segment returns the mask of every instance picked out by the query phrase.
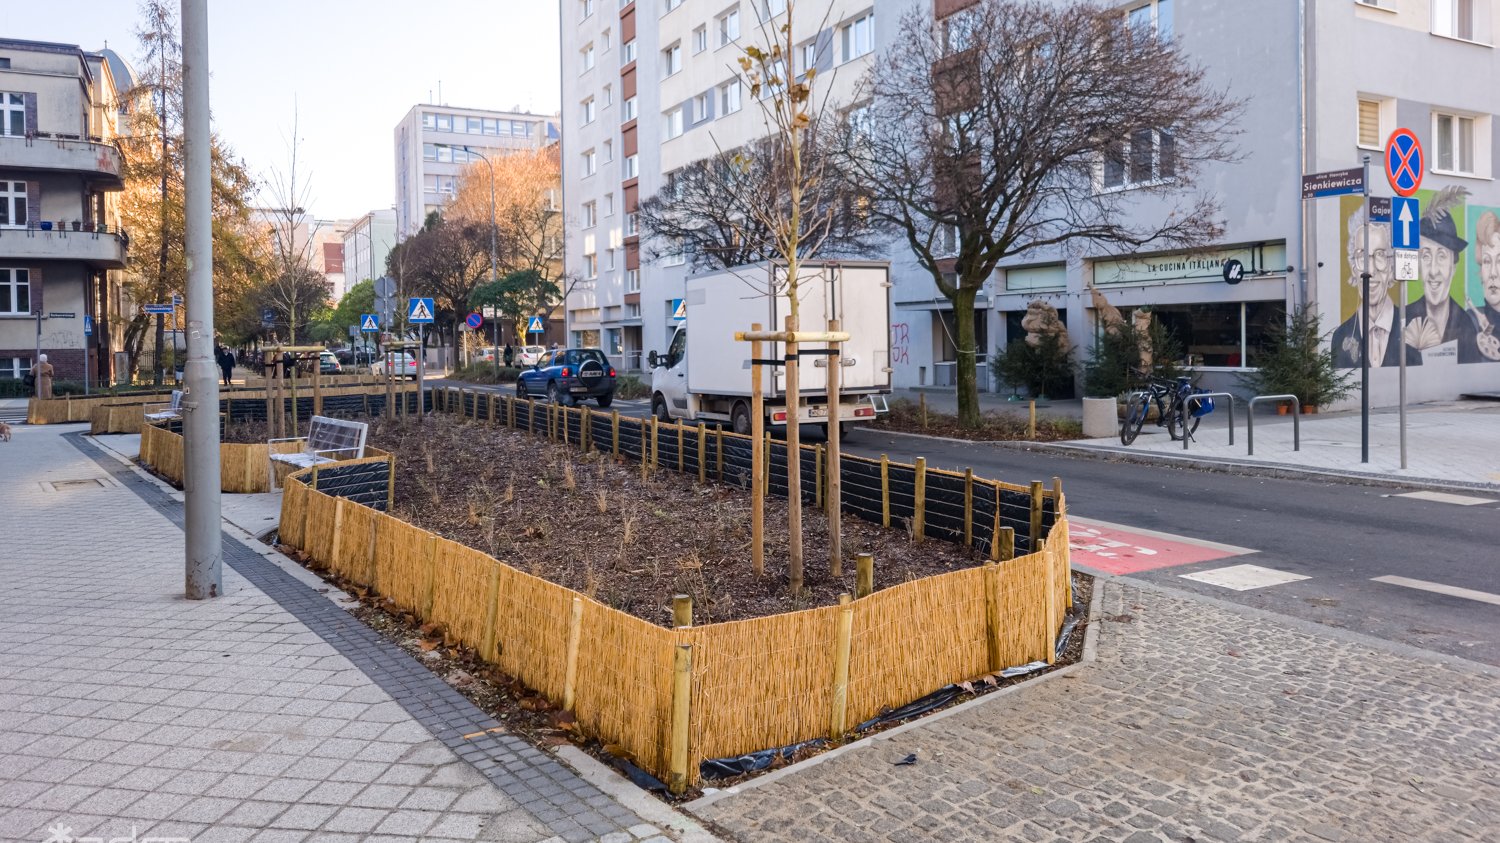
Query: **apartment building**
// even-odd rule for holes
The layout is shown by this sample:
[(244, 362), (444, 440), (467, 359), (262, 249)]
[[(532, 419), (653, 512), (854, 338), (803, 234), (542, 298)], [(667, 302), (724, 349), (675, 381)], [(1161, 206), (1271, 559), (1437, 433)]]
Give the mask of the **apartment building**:
[[(1362, 222), (1358, 197), (1302, 201), (1302, 174), (1355, 167), (1371, 154), (1373, 194), (1391, 196), (1381, 167), (1384, 141), (1397, 126), (1413, 130), (1427, 151), (1423, 187), (1424, 283), (1405, 288), (1410, 319), (1430, 313), (1433, 326), (1412, 341), (1408, 396), (1416, 402), (1499, 388), (1500, 332), (1500, 191), (1493, 180), (1500, 156), (1492, 135), (1500, 89), (1477, 81), (1500, 79), (1498, 0), (1313, 0), (1273, 4), (1188, 0), (1129, 0), (1112, 8), (1123, 26), (1175, 40), (1213, 86), (1244, 100), (1236, 141), (1244, 159), (1208, 169), (1197, 187), (1217, 196), (1225, 232), (1219, 243), (1188, 253), (1126, 252), (1099, 246), (1008, 262), (977, 301), (981, 388), (1002, 389), (986, 372), (985, 357), (1025, 334), (1019, 325), (1029, 303), (1039, 299), (1057, 307), (1082, 358), (1098, 331), (1091, 283), (1109, 303), (1125, 311), (1148, 306), (1175, 334), (1206, 387), (1238, 390), (1270, 328), (1301, 302), (1317, 308), (1343, 367), (1359, 365), (1350, 331), (1360, 300), (1350, 235)], [(642, 352), (664, 347), (686, 269), (680, 256), (651, 260), (642, 255), (630, 215), (640, 200), (661, 189), (672, 169), (758, 135), (763, 125), (759, 109), (734, 82), (739, 48), (780, 12), (781, 0), (632, 0), (563, 0), (564, 204), (569, 216), (567, 269), (585, 279), (567, 303), (572, 340), (599, 344), (626, 368), (638, 366)], [(903, 15), (914, 8), (940, 24), (974, 0), (805, 0), (797, 5), (798, 39), (812, 55), (795, 58), (839, 71), (831, 97), (852, 96), (847, 86), (893, 42)], [(956, 382), (953, 308), (904, 249), (894, 242), (886, 252), (894, 284), (890, 353), (896, 386), (942, 387)], [(1133, 152), (1126, 137), (1123, 157), (1099, 164), (1099, 189), (1117, 191), (1174, 176), (1170, 151), (1151, 138)], [(1372, 371), (1371, 397), (1377, 407), (1397, 402), (1395, 362)], [(1388, 222), (1375, 220), (1371, 247), (1377, 277), (1391, 278)], [(1239, 283), (1225, 282), (1222, 268), (1233, 259), (1245, 268)], [(1384, 317), (1402, 288), (1393, 284), (1375, 307)]]
[(441, 209), (456, 195), (458, 176), (469, 163), (514, 151), (540, 149), (559, 140), (559, 130), (556, 118), (528, 113), (451, 107), (446, 105), (419, 104), (412, 107), (394, 129), (395, 157), (396, 232), (401, 239), (420, 230), (428, 214)]
[(40, 353), (48, 355), (59, 380), (82, 380), (86, 368), (95, 384), (110, 380), (114, 351), (122, 350), (120, 331), (112, 329), (122, 316), (121, 272), (127, 264), (128, 236), (121, 230), (117, 204), (123, 159), (116, 142), (121, 92), (131, 86), (131, 79), (118, 76), (127, 67), (111, 54), (87, 52), (75, 45), (0, 38), (0, 380), (21, 379)]
[(344, 234), (343, 243), (345, 290), (364, 280), (379, 278), (386, 273), (386, 259), (396, 243), (396, 213), (394, 209), (376, 209), (351, 222)]

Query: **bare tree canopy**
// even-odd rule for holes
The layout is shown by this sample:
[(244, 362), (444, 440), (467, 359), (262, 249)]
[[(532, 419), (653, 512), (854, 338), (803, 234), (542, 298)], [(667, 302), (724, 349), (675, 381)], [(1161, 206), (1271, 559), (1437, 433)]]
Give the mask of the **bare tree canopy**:
[(973, 302), (1002, 259), (1027, 253), (1050, 254), (1070, 245), (1108, 244), (1133, 250), (1189, 248), (1211, 242), (1223, 234), (1216, 200), (1193, 189), (1203, 165), (1234, 160), (1233, 126), (1240, 104), (1206, 83), (1204, 71), (1182, 55), (1169, 33), (1159, 33), (1149, 15), (1144, 21), (1096, 2), (1044, 2), (1040, 0), (982, 0), (937, 22), (924, 8), (909, 12), (867, 81), (874, 99), (846, 125), (845, 166), (869, 200), (873, 220), (894, 232), (954, 306), (960, 422), (970, 426), (979, 423)]
[(394, 273), (400, 272), (407, 294), (433, 296), (439, 309), (438, 320), (454, 329), (450, 333), (454, 358), (458, 360), (460, 341), (457, 323), (467, 312), (470, 300), (479, 284), (489, 276), (489, 226), (457, 220), (445, 220), (436, 212), (432, 212), (421, 231), (397, 245), (387, 258), (388, 268)]
[[(661, 191), (639, 203), (638, 219), (649, 260), (678, 255), (687, 257), (695, 268), (727, 268), (783, 258), (771, 220), (790, 217), (791, 179), (786, 172), (787, 156), (778, 148), (780, 136), (758, 140), (736, 150), (720, 152), (674, 171)], [(833, 156), (839, 131), (834, 117), (819, 117), (803, 131), (802, 163), (806, 170), (802, 195), (805, 235), (796, 245), (802, 257), (866, 256), (874, 246), (873, 232), (856, 193), (850, 189), (851, 181), (832, 171), (841, 160)]]

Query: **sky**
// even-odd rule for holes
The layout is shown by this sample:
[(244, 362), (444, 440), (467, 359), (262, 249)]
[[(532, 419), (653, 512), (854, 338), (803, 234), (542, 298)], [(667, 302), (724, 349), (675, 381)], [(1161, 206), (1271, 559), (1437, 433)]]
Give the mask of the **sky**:
[[(394, 198), (394, 126), (419, 102), (556, 114), (560, 97), (558, 7), (555, 0), (209, 0), (211, 96), (215, 130), (263, 181), (288, 166), (294, 116), (299, 129), (298, 171), (310, 177), (307, 208), (320, 219), (342, 219), (393, 206)], [(109, 45), (134, 65), (141, 51), (134, 33), (141, 18), (136, 0), (76, 0), (69, 4), (0, 0), (6, 9), (0, 19), (0, 36), (75, 44), (92, 51)]]

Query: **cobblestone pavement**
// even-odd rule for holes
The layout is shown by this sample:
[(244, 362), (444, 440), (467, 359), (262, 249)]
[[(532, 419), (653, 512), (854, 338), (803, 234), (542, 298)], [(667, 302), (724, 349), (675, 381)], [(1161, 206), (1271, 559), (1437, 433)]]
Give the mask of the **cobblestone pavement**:
[(7, 540), (0, 567), (0, 841), (59, 840), (56, 830), (111, 839), (174, 836), (200, 843), (213, 841), (486, 840), (500, 841), (667, 840), (660, 832), (546, 755), (506, 734), (467, 741), (451, 732), (483, 714), (366, 628), (342, 626), (337, 616), (348, 616), (308, 584), (227, 537), (224, 575), (225, 597), (208, 601), (183, 600), (180, 506), (160, 492), (136, 494), (142, 478), (95, 461), (54, 428), (19, 428), (12, 443), (0, 443), (0, 528)]
[[(1417, 655), (1219, 604), (1106, 580), (1097, 660), (1063, 676), (1029, 686), (804, 767), (691, 810), (743, 841), (1129, 841), (1437, 841), (1500, 840), (1500, 680), (1493, 669)], [(911, 752), (917, 764), (893, 766)]]

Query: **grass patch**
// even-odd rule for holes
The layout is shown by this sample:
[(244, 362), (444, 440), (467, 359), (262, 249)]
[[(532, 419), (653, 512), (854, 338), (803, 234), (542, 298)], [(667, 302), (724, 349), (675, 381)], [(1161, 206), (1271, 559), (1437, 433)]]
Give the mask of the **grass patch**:
[(650, 395), (650, 386), (635, 375), (619, 375), (616, 379), (616, 385), (615, 396), (624, 399), (635, 399), (644, 398)]
[(514, 367), (501, 367), (497, 370), (493, 363), (481, 362), (467, 364), (448, 375), (449, 379), (478, 384), (503, 384), (515, 382), (521, 370)]

